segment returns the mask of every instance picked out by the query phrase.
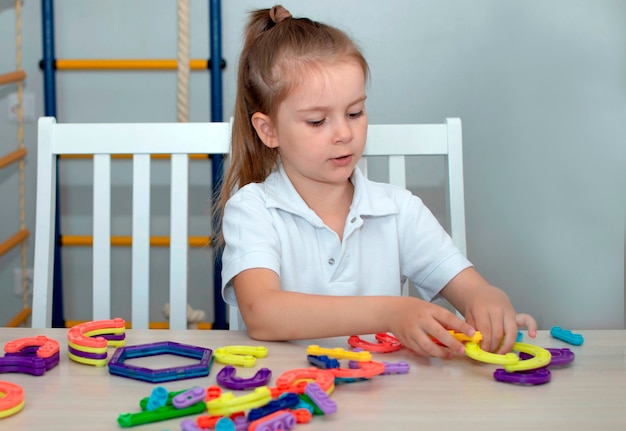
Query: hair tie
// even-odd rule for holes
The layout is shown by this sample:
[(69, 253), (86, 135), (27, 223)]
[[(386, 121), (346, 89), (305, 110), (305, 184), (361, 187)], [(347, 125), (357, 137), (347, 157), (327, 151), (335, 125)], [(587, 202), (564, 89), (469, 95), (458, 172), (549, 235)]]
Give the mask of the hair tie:
[(273, 22), (277, 24), (288, 18), (292, 18), (292, 16), (290, 12), (281, 5), (277, 5), (272, 7), (269, 12), (270, 17)]

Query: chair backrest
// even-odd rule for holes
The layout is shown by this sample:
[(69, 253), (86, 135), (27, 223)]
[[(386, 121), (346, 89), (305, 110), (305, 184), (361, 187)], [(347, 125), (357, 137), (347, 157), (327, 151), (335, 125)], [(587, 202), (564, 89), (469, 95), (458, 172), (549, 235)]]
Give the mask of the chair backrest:
[[(462, 135), (461, 120), (457, 118), (448, 118), (444, 124), (391, 124), (369, 125), (366, 145), (363, 158), (358, 165), (367, 177), (370, 170), (369, 163), (373, 157), (386, 156), (389, 175), (386, 182), (407, 188), (406, 179), (406, 159), (410, 156), (444, 156), (447, 173), (446, 197), (447, 213), (450, 228), (449, 232), (456, 247), (466, 256), (466, 243), (464, 193)], [(238, 311), (236, 307), (229, 306), (230, 329), (238, 329)], [(406, 284), (403, 293), (407, 294)]]
[(44, 117), (39, 120), (38, 136), (36, 218), (33, 291), (32, 328), (43, 328), (51, 326), (52, 289), (54, 258), (56, 187), (56, 162), (59, 155), (93, 154), (93, 320), (110, 319), (111, 312), (111, 154), (132, 155), (132, 270), (131, 319), (133, 328), (149, 328), (149, 315), (150, 203), (150, 176), (151, 154), (171, 154), (171, 208), (170, 213), (169, 328), (174, 329), (187, 329), (188, 239), (188, 206), (189, 154), (228, 155), (230, 144), (230, 122), (200, 123), (167, 123), (57, 124), (54, 118)]

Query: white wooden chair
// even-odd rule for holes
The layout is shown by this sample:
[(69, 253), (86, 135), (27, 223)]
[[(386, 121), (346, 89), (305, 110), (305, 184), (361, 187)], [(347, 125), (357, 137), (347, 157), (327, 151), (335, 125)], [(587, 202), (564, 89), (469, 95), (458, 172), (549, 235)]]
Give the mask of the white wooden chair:
[[(111, 154), (133, 155), (132, 248), (132, 274), (131, 319), (133, 328), (149, 328), (149, 304), (150, 190), (150, 178), (151, 154), (171, 154), (170, 272), (169, 289), (170, 308), (169, 327), (175, 329), (187, 329), (188, 239), (188, 174), (189, 154), (228, 154), (230, 145), (230, 123), (131, 123), (109, 124), (57, 124), (55, 118), (45, 117), (39, 120), (38, 131), (37, 183), (32, 322), (32, 328), (45, 328), (51, 326), (52, 288), (53, 277), (56, 176), (56, 158), (61, 155), (84, 154), (93, 155), (93, 303), (92, 312), (93, 320), (110, 319), (111, 312)], [(207, 199), (210, 195), (210, 184), (207, 184)]]
[[(386, 156), (389, 174), (387, 182), (407, 188), (406, 179), (406, 157), (411, 156), (444, 156), (447, 170), (446, 201), (450, 234), (455, 245), (463, 254), (467, 256), (466, 243), (463, 166), (462, 133), (461, 120), (457, 118), (448, 118), (444, 124), (391, 124), (369, 125), (367, 140), (363, 158), (358, 165), (367, 177), (370, 170), (371, 157)], [(229, 306), (230, 329), (239, 330), (237, 307)], [(408, 282), (403, 289), (403, 294), (408, 294)]]

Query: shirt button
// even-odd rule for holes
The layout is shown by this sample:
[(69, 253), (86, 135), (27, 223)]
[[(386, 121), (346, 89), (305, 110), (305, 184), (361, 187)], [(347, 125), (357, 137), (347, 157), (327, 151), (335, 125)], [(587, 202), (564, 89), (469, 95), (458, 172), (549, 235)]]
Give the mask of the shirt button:
[(328, 261), (329, 266), (330, 265), (334, 265), (335, 263), (335, 262), (334, 258), (330, 258)]
[(353, 217), (350, 221), (350, 223), (354, 223), (356, 221), (356, 217)]

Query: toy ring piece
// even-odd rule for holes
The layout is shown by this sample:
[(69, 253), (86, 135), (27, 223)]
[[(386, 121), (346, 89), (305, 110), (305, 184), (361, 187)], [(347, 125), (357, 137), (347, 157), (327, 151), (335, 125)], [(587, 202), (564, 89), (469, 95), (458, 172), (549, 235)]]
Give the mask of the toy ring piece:
[(551, 355), (549, 351), (540, 347), (524, 343), (518, 343), (514, 343), (513, 350), (526, 353), (532, 355), (533, 357), (529, 359), (519, 361), (517, 364), (505, 364), (504, 368), (507, 372), (524, 371), (544, 367), (550, 363), (551, 359)]
[(382, 363), (373, 361), (365, 362), (355, 362), (356, 368), (337, 368), (329, 369), (328, 371), (338, 378), (345, 378), (368, 379), (385, 372), (385, 365)]
[(93, 338), (93, 336), (105, 333), (116, 333), (118, 334), (125, 331), (125, 321), (119, 317), (114, 319), (93, 321), (80, 324), (69, 329), (68, 334), (68, 341), (80, 347), (80, 346), (99, 349), (106, 349), (108, 343), (106, 339), (102, 337), (97, 337)]
[(321, 348), (317, 345), (309, 345), (306, 352), (308, 356), (309, 355), (321, 356), (326, 355), (333, 358), (340, 359), (346, 359), (350, 360), (363, 361), (367, 362), (372, 360), (371, 352), (365, 351), (355, 352), (347, 351), (342, 348)]
[(221, 386), (229, 389), (240, 390), (252, 389), (258, 387), (267, 385), (271, 377), (272, 373), (268, 368), (261, 368), (252, 378), (246, 378), (236, 377), (236, 368), (231, 365), (227, 365), (219, 371), (216, 377), (217, 383)]
[(294, 392), (298, 394), (303, 394), (306, 386), (309, 382), (311, 380), (315, 381), (324, 391), (330, 394), (334, 388), (335, 376), (329, 370), (319, 369), (315, 367), (311, 367), (307, 368), (295, 369), (284, 372), (276, 380), (276, 391), (281, 392)]
[(478, 361), (483, 362), (494, 364), (511, 365), (519, 363), (519, 359), (517, 355), (511, 352), (503, 355), (491, 353), (482, 350), (476, 342), (469, 342), (465, 344), (465, 352), (467, 356), (473, 359)]
[(59, 342), (42, 335), (38, 336), (17, 339), (6, 343), (3, 350), (7, 353), (17, 353), (29, 347), (39, 347), (36, 351), (36, 356), (43, 358), (49, 358), (59, 351)]
[(4, 381), (0, 381), (0, 393), (4, 396), (0, 396), (0, 418), (8, 417), (20, 411), (24, 406), (24, 392), (22, 387), (13, 383)]
[(356, 335), (348, 337), (348, 343), (351, 347), (356, 348), (361, 348), (367, 351), (384, 353), (393, 352), (398, 350), (402, 348), (402, 344), (398, 343), (388, 342), (380, 342), (374, 343), (367, 341)]
[(493, 375), (495, 380), (502, 382), (511, 383), (530, 385), (537, 385), (544, 384), (550, 381), (551, 377), (550, 371), (546, 368), (537, 368), (537, 369), (515, 372), (508, 372), (504, 369), (497, 369)]
[(221, 347), (215, 350), (214, 355), (216, 360), (221, 363), (229, 365), (239, 365), (245, 367), (253, 367), (256, 363), (256, 358), (264, 358), (267, 356), (268, 352), (267, 348), (263, 346), (258, 346), (254, 347), (248, 346), (228, 346), (224, 347)]
[[(568, 348), (547, 348), (545, 349), (551, 353), (551, 360), (548, 366), (559, 366), (568, 364), (574, 361), (576, 355)], [(527, 353), (521, 352), (519, 356), (522, 359), (527, 359), (533, 356)]]

